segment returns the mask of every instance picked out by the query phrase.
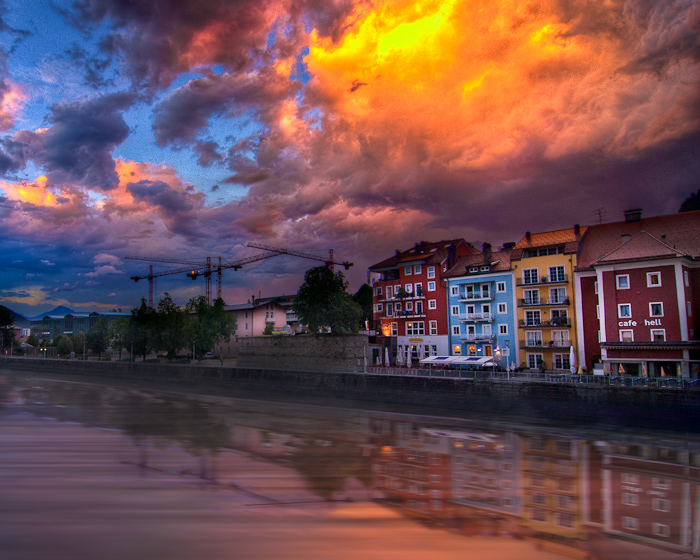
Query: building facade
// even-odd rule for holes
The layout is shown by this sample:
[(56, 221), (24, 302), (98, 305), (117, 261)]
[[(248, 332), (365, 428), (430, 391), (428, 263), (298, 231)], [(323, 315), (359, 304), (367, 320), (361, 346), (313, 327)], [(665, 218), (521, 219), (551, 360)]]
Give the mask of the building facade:
[(394, 256), (370, 267), (370, 272), (378, 276), (372, 281), (373, 295), (373, 316), (379, 340), (389, 354), (391, 364), (405, 365), (410, 361), (416, 365), (421, 358), (431, 355), (449, 355), (449, 322), (444, 274), (453, 266), (458, 258), (479, 252), (463, 239), (455, 239), (436, 243), (426, 242), (417, 243), (413, 248), (402, 252), (397, 250)]
[(450, 354), (468, 356), (494, 356), (501, 367), (507, 368), (512, 364), (519, 365), (519, 351), (518, 346), (516, 314), (517, 306), (514, 277), (511, 267), (510, 249), (492, 253), (490, 245), (485, 244), (481, 255), (471, 255), (459, 258), (454, 266), (445, 273), (447, 287), (448, 303)]
[(685, 377), (700, 378), (700, 343), (697, 322), (700, 306), (697, 296), (700, 289), (700, 211), (642, 219), (640, 211), (627, 211), (625, 221), (589, 227), (582, 241), (579, 264), (576, 271), (577, 297), (576, 305), (581, 320), (577, 326), (583, 343), (579, 349), (581, 362), (609, 373), (656, 377)]
[(523, 367), (569, 372), (574, 365), (571, 361), (571, 348), (577, 348), (577, 332), (575, 328), (577, 317), (574, 305), (574, 270), (576, 266), (578, 244), (587, 228), (576, 226), (574, 228), (533, 234), (529, 232), (517, 243), (510, 255), (515, 278), (518, 322), (518, 344)]

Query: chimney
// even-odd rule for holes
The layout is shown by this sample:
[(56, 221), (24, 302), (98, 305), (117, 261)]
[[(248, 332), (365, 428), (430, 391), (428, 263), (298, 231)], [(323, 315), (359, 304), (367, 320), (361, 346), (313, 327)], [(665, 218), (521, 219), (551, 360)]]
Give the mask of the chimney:
[(528, 241), (531, 240), (531, 233), (532, 232), (528, 231), (526, 233), (526, 238)]
[(396, 249), (395, 252), (395, 257), (397, 257), (397, 259), (400, 255), (400, 250)]
[(574, 233), (577, 238), (580, 234), (580, 224), (575, 224), (574, 227)]
[(492, 248), (491, 244), (487, 243), (484, 243), (482, 247), (482, 251), (484, 259), (484, 263), (486, 263), (490, 261), (492, 254)]
[(627, 223), (632, 223), (641, 221), (642, 212), (642, 208), (638, 209), (633, 209), (624, 211), (625, 221)]
[(448, 248), (448, 269), (452, 268), (454, 266), (456, 259), (456, 247), (452, 244), (450, 244)]
[(509, 250), (514, 248), (516, 244), (515, 242), (505, 242), (507, 243), (503, 243), (502, 248), (504, 250)]

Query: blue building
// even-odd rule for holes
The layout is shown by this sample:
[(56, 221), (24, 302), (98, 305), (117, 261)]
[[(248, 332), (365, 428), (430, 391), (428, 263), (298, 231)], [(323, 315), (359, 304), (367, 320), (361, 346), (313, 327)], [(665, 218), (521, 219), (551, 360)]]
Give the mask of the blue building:
[(495, 362), (505, 369), (513, 364), (519, 365), (518, 347), (517, 310), (514, 276), (511, 265), (510, 252), (511, 245), (507, 245), (503, 250), (493, 253), (489, 244), (484, 244), (483, 254), (461, 257), (452, 268), (443, 275), (447, 283), (450, 352), (454, 356), (495, 357)]

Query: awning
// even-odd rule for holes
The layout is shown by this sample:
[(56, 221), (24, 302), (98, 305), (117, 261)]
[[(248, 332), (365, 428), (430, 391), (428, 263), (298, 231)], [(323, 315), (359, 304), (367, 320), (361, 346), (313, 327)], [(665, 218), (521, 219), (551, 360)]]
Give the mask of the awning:
[(420, 360), (420, 365), (453, 365), (488, 366), (494, 365), (493, 358), (489, 356), (431, 356)]

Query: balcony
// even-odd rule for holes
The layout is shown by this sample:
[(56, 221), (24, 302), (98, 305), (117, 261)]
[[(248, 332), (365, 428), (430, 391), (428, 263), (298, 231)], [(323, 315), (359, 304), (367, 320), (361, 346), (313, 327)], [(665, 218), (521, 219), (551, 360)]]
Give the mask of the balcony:
[(265, 323), (268, 324), (274, 324), (276, 321), (274, 317), (266, 317), (265, 319)]
[(496, 343), (496, 336), (492, 334), (459, 334), (459, 339), (464, 342), (485, 342)]
[(422, 290), (415, 292), (404, 292), (399, 295), (385, 296), (377, 296), (379, 301), (387, 302), (402, 301), (409, 301), (425, 299), (425, 292)]
[(572, 342), (569, 340), (551, 340), (547, 341), (539, 339), (534, 340), (520, 341), (520, 349), (548, 349), (569, 348), (572, 346)]
[(567, 318), (556, 318), (550, 321), (523, 320), (519, 320), (519, 326), (523, 328), (555, 328), (559, 327), (566, 328), (571, 327), (571, 321)]
[(494, 314), (489, 312), (482, 312), (478, 313), (459, 313), (459, 320), (463, 322), (476, 322), (483, 321), (492, 322), (494, 319)]
[(424, 310), (420, 311), (412, 310), (405, 310), (401, 311), (395, 311), (391, 313), (387, 313), (384, 317), (391, 318), (410, 318), (425, 317), (426, 315)]
[(485, 291), (463, 292), (459, 294), (459, 301), (471, 302), (476, 301), (488, 301), (493, 299), (493, 292), (489, 290)]
[(534, 286), (545, 285), (564, 284), (568, 283), (568, 274), (559, 274), (551, 277), (544, 276), (526, 281), (521, 278), (516, 279), (516, 286)]
[(548, 300), (544, 298), (528, 298), (526, 299), (518, 299), (518, 307), (549, 306), (566, 306), (570, 305), (570, 298)]

